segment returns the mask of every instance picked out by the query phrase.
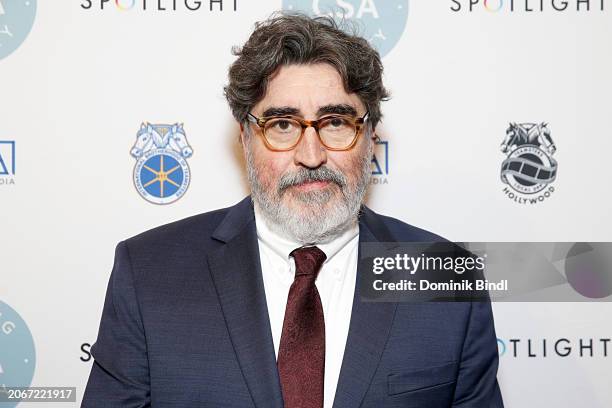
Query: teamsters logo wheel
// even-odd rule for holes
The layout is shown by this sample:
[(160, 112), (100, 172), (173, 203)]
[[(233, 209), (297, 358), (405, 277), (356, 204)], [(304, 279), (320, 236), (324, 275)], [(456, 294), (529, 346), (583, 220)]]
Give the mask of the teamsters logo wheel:
[(176, 201), (184, 195), (190, 183), (190, 170), (186, 159), (192, 156), (193, 150), (187, 141), (182, 124), (166, 125), (155, 125), (143, 123), (137, 135), (137, 139), (131, 151), (131, 155), (137, 159), (134, 169), (133, 178), (136, 189), (145, 200), (155, 204), (169, 204)]
[(184, 194), (189, 185), (190, 175), (190, 171), (186, 160), (175, 153), (166, 151), (162, 149), (158, 149), (145, 155), (137, 163), (134, 170), (134, 179), (136, 187), (141, 196), (152, 203), (159, 204), (168, 204), (177, 200)]

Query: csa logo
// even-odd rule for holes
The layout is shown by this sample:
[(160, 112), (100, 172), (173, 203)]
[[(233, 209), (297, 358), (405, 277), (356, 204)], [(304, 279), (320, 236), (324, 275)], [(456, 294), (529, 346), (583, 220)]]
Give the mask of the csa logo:
[(511, 123), (506, 132), (506, 136), (501, 145), (501, 152), (508, 154), (501, 167), (501, 181), (511, 188), (505, 187), (503, 191), (509, 198), (520, 204), (535, 204), (549, 197), (554, 191), (554, 187), (550, 184), (556, 180), (558, 164), (552, 156), (556, 152), (556, 147), (551, 137), (551, 132), (546, 123), (535, 124), (531, 123)]
[(30, 31), (34, 23), (37, 5), (37, 0), (0, 0), (0, 60), (8, 56), (12, 53), (24, 42)]
[(129, 153), (137, 160), (134, 169), (133, 178), (136, 189), (145, 200), (155, 204), (169, 204), (179, 199), (185, 194), (190, 182), (190, 170), (186, 160), (193, 155), (193, 150), (187, 140), (183, 125), (178, 123), (171, 125), (143, 123), (138, 131), (135, 144)]
[[(36, 362), (36, 357), (33, 338), (29, 329), (24, 321), (15, 310), (5, 303), (0, 300), (0, 393), (7, 393), (7, 388), (14, 387), (29, 387), (33, 378)], [(3, 407), (12, 408), (18, 405), (18, 401), (11, 403), (4, 403), (0, 404)]]
[(283, 0), (283, 10), (301, 12), (317, 16), (326, 15), (338, 20), (346, 19), (358, 22), (365, 30), (362, 34), (379, 52), (382, 58), (388, 54), (399, 41), (405, 29), (408, 17), (409, 5), (409, 0)]
[(0, 141), (0, 186), (7, 185), (15, 185), (15, 141)]

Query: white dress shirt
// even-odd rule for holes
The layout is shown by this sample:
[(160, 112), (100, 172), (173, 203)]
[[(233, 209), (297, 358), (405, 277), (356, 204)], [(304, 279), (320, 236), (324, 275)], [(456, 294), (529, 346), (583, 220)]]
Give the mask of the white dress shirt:
[[(342, 363), (349, 327), (356, 280), (359, 228), (356, 222), (354, 226), (329, 243), (315, 245), (323, 251), (327, 257), (316, 279), (315, 284), (320, 295), (323, 309), (325, 326), (325, 363), (324, 386), (324, 408), (332, 407)], [(295, 272), (294, 259), (289, 256), (290, 252), (304, 245), (292, 241), (272, 230), (255, 205), (255, 215), (260, 257), (268, 311), (276, 357), (278, 353), (289, 289), (294, 280)]]

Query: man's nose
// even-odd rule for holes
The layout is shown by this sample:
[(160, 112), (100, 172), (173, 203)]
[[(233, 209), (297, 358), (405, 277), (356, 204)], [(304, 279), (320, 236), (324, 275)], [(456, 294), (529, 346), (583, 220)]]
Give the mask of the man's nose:
[(316, 131), (313, 127), (308, 127), (299, 143), (294, 150), (294, 163), (308, 168), (317, 168), (326, 162), (327, 156), (327, 150), (322, 144)]

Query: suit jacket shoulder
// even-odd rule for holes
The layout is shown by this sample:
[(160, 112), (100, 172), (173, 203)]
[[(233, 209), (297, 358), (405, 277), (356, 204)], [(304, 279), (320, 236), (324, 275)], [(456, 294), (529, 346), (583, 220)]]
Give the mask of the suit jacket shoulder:
[(156, 245), (171, 242), (187, 242), (196, 236), (200, 240), (210, 237), (215, 229), (223, 220), (233, 206), (214, 210), (192, 216), (153, 228), (126, 239), (126, 243), (130, 246), (149, 245)]
[[(361, 216), (370, 229), (380, 229), (385, 228), (394, 241), (427, 242), (438, 242), (447, 241), (446, 239), (434, 233), (409, 224), (396, 218), (376, 213), (369, 208), (364, 206)], [(375, 235), (380, 236), (385, 234), (377, 234), (377, 231), (373, 231)]]
[(182, 266), (190, 269), (197, 265), (201, 267), (207, 254), (219, 248), (225, 240), (231, 239), (230, 230), (235, 234), (239, 232), (254, 218), (251, 207), (250, 197), (246, 197), (238, 203), (232, 206), (211, 211), (189, 217), (148, 230), (123, 241), (132, 263), (134, 278), (137, 282), (143, 273), (152, 278), (157, 271), (166, 275), (174, 275), (186, 270)]

